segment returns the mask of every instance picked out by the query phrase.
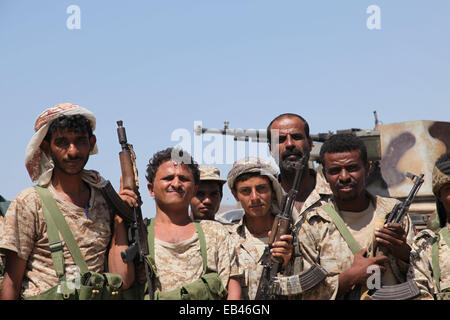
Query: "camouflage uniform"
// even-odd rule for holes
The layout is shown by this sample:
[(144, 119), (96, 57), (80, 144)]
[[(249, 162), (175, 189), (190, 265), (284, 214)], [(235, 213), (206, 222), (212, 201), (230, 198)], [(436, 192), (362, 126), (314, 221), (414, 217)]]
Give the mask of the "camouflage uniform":
[[(197, 280), (203, 274), (203, 266), (202, 257), (200, 253), (200, 244), (197, 231), (191, 238), (175, 244), (162, 241), (155, 237), (155, 254), (158, 279), (156, 286), (159, 291), (168, 291), (173, 290)], [(227, 231), (220, 223), (214, 221), (204, 220), (200, 221), (205, 237), (207, 252), (207, 266), (209, 271), (217, 272), (222, 280), (224, 287), (227, 287), (229, 278), (238, 276), (238, 269), (236, 261), (236, 256)]]
[[(421, 292), (420, 299), (433, 299), (434, 297), (441, 298), (443, 294), (439, 294), (437, 285), (433, 276), (432, 261), (432, 246), (435, 240), (435, 233), (430, 230), (422, 230), (415, 238), (412, 248), (411, 257), (411, 261), (412, 267), (408, 276), (414, 279), (419, 287)], [(450, 289), (450, 249), (444, 239), (441, 236), (438, 244), (439, 250), (440, 287), (441, 291)], [(448, 292), (446, 300), (450, 298)], [(447, 225), (448, 230), (450, 231), (450, 225)]]
[[(44, 217), (40, 198), (34, 188), (28, 188), (19, 193), (10, 206), (5, 217), (0, 242), (0, 248), (9, 250), (17, 253), (18, 257), (27, 261), (20, 296), (25, 297), (38, 295), (58, 284), (58, 279), (55, 272), (49, 246), (46, 223)], [(88, 217), (87, 219), (85, 209), (76, 206), (58, 194), (51, 185), (47, 188), (53, 196), (61, 212), (64, 216), (73, 234), (90, 270), (96, 272), (104, 272), (105, 254), (111, 238), (111, 218), (108, 206), (98, 189), (91, 187), (91, 196), (89, 202)], [(67, 279), (78, 275), (76, 266), (66, 245), (64, 245), (65, 270)]]
[[(306, 270), (313, 264), (317, 264), (326, 269), (329, 274), (325, 281), (313, 288), (303, 293), (302, 299), (343, 299), (337, 296), (338, 286), (338, 278), (339, 274), (349, 268), (353, 264), (354, 256), (348, 245), (327, 213), (323, 210), (323, 205), (306, 211), (303, 213), (302, 218), (298, 224), (298, 241), (304, 264), (303, 268)], [(389, 255), (388, 254), (389, 262), (381, 280), (383, 285), (391, 285), (405, 281), (406, 273), (408, 269), (409, 265)], [(375, 196), (371, 196), (371, 201), (375, 208), (375, 218), (384, 218), (392, 209), (398, 201), (394, 199)], [(404, 227), (408, 238), (407, 242), (412, 244), (413, 234), (412, 225), (410, 219), (406, 218)], [(331, 199), (328, 203), (336, 209), (338, 208)], [(368, 239), (367, 244), (372, 239)]]
[[(323, 203), (329, 201), (332, 194), (332, 192), (328, 184), (322, 175), (311, 169), (310, 170), (310, 174), (315, 176), (316, 183), (315, 187), (305, 201), (300, 212), (294, 204), (292, 212), (292, 217), (294, 228), (294, 244), (294, 251), (292, 265), (292, 274), (298, 274), (302, 273), (305, 269), (304, 268), (302, 256), (299, 250), (298, 242), (295, 238), (297, 235), (297, 225), (300, 226), (303, 222), (299, 222), (306, 211), (308, 211), (318, 207)], [(285, 295), (289, 295), (291, 299), (298, 299), (299, 296), (296, 297), (292, 296), (293, 292), (284, 292)]]
[(292, 212), (292, 216), (294, 224), (295, 224), (300, 220), (302, 215), (305, 211), (309, 210), (314, 207), (320, 206), (320, 205), (324, 200), (329, 198), (332, 194), (332, 192), (328, 184), (322, 175), (311, 169), (309, 170), (310, 174), (314, 176), (316, 180), (316, 184), (315, 187), (305, 201), (302, 207), (300, 213), (294, 205), (294, 207)]
[(257, 249), (252, 240), (253, 236), (248, 230), (245, 224), (245, 219), (241, 218), (239, 222), (232, 225), (225, 225), (229, 232), (235, 247), (240, 272), (242, 276), (240, 279), (242, 291), (241, 294), (242, 299), (247, 300), (254, 300), (257, 292), (259, 281), (263, 268), (259, 261), (262, 256)]
[[(242, 299), (249, 300), (255, 300), (260, 278), (263, 268), (259, 261), (262, 255), (262, 251), (258, 251), (253, 239), (255, 239), (246, 226), (244, 213), (243, 217), (237, 222), (225, 224), (233, 240), (237, 255), (237, 259), (240, 273), (242, 273), (241, 282), (241, 286), (242, 290), (241, 295)], [(271, 211), (267, 214), (271, 214), (278, 211), (282, 200), (283, 191), (276, 177), (276, 169), (267, 161), (257, 158), (245, 158), (235, 162), (232, 168), (228, 174), (228, 187), (233, 190), (236, 179), (241, 175), (247, 173), (257, 173), (267, 178), (271, 184), (275, 198), (272, 202)]]

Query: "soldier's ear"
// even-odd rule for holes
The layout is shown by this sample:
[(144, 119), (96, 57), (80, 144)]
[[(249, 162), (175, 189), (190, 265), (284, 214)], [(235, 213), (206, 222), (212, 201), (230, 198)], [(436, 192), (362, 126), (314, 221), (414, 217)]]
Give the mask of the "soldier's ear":
[(154, 197), (154, 188), (153, 184), (149, 182), (147, 185), (148, 191), (149, 189), (150, 196)]
[(231, 191), (235, 199), (235, 200), (239, 202), (239, 199), (238, 199), (236, 191), (233, 189)]
[(45, 153), (48, 155), (50, 154), (50, 146), (48, 141), (44, 140), (43, 140), (40, 146), (40, 149)]
[(193, 192), (192, 197), (193, 197), (197, 194), (199, 185), (195, 185), (193, 189)]
[(322, 174), (325, 179), (327, 182), (328, 184), (329, 182), (327, 178), (325, 167), (322, 165), (321, 166)]
[(370, 173), (371, 165), (369, 161), (367, 161), (367, 163), (365, 165), (365, 178), (367, 179)]
[(312, 150), (313, 146), (313, 141), (311, 137), (308, 137), (309, 147), (309, 154)]
[(97, 136), (93, 135), (89, 138), (90, 148), (90, 153), (93, 150), (96, 144), (96, 137)]

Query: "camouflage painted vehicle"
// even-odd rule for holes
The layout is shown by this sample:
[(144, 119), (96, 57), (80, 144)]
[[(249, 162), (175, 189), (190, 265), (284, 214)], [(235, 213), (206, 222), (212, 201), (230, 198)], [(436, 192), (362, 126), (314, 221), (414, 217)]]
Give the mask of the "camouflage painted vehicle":
[[(426, 121), (418, 121), (383, 124), (377, 124), (374, 130), (366, 130), (354, 129), (339, 131), (337, 133), (352, 131), (364, 141), (368, 150), (368, 157), (371, 162), (371, 172), (367, 181), (367, 189), (371, 192), (378, 195), (395, 198), (402, 200), (407, 196), (412, 186), (411, 180), (406, 178), (406, 173), (410, 172), (417, 175), (423, 173), (425, 180), (409, 210), (409, 214), (417, 229), (423, 229), (435, 213), (436, 208), (434, 196), (432, 192), (432, 171), (435, 162), (440, 155), (450, 151), (450, 122)], [(312, 160), (317, 160), (321, 144), (316, 144), (311, 156)], [(324, 141), (329, 134), (312, 135), (315, 141)]]
[[(417, 230), (425, 228), (430, 219), (435, 213), (435, 200), (432, 190), (432, 170), (435, 162), (440, 155), (450, 151), (450, 122), (430, 121), (425, 120), (384, 124), (379, 124), (377, 118), (374, 130), (349, 129), (336, 131), (336, 133), (346, 133), (351, 132), (360, 137), (367, 146), (368, 158), (371, 163), (371, 171), (367, 183), (368, 191), (378, 195), (395, 198), (402, 200), (406, 198), (412, 186), (411, 180), (406, 177), (406, 173), (410, 172), (416, 175), (423, 173), (425, 180), (409, 210), (409, 214)], [(229, 124), (227, 121), (223, 130), (209, 129), (196, 127), (195, 134), (215, 134), (234, 135), (235, 140), (259, 142), (267, 143), (267, 135), (266, 130), (232, 130), (228, 128)], [(321, 144), (334, 132), (311, 134), (314, 144), (310, 159), (310, 167), (315, 169), (321, 174), (320, 166), (318, 161)]]

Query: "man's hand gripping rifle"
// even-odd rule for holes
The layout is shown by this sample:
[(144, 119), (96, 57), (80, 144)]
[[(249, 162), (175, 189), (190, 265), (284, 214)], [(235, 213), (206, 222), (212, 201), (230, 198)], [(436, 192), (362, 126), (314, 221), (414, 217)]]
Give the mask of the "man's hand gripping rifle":
[[(137, 206), (131, 207), (119, 197), (112, 186), (109, 181), (102, 189), (103, 194), (109, 203), (115, 210), (120, 217), (124, 219), (128, 226), (128, 231), (129, 247), (121, 253), (122, 260), (126, 263), (134, 261), (137, 271), (142, 264), (144, 265), (146, 280), (148, 287), (149, 296), (152, 301), (153, 295), (151, 276), (151, 264), (148, 259), (147, 229), (142, 217), (141, 207), (142, 203), (139, 190), (138, 176), (136, 166), (136, 157), (132, 145), (128, 144), (125, 129), (122, 121), (117, 121), (118, 126), (117, 130), (119, 142), (123, 150), (119, 153), (122, 175), (122, 183), (123, 189), (133, 191), (137, 197)], [(136, 276), (137, 280), (140, 277)]]
[[(414, 281), (410, 280), (399, 284), (390, 286), (383, 286), (377, 290), (370, 290), (362, 295), (361, 299), (365, 299), (369, 294), (370, 299), (379, 300), (403, 300), (415, 298), (420, 293), (418, 288)], [(394, 223), (401, 224), (421, 186), (424, 182), (424, 174), (417, 175), (407, 172), (406, 176), (414, 182), (413, 186), (408, 195), (404, 201), (396, 204), (391, 211), (386, 217), (385, 224)], [(380, 248), (378, 248), (375, 236), (367, 252), (367, 256), (370, 257), (380, 254), (384, 254)]]
[[(292, 212), (299, 189), (305, 167), (309, 157), (304, 155), (298, 164), (296, 164), (296, 172), (292, 188), (283, 198), (280, 213), (275, 217), (269, 238), (268, 245), (260, 261), (264, 267), (260, 279), (255, 299), (258, 300), (265, 300), (274, 299), (275, 295), (272, 284), (278, 273), (282, 270), (283, 262), (282, 258), (273, 256), (270, 251), (274, 242), (279, 241), (281, 236), (292, 232), (291, 224), (292, 220)], [(303, 288), (309, 288), (315, 285), (319, 281), (323, 280), (326, 275), (322, 274), (324, 270), (313, 266), (309, 270), (302, 274), (300, 278), (296, 278), (295, 281), (299, 280)]]

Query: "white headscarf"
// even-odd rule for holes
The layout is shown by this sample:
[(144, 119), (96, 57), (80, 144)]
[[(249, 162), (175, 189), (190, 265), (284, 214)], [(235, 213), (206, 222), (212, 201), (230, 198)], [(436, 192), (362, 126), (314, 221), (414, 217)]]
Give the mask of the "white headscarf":
[[(40, 186), (47, 186), (51, 180), (54, 167), (54, 163), (52, 159), (41, 150), (40, 146), (46, 135), (50, 124), (57, 118), (63, 115), (68, 116), (78, 114), (85, 116), (90, 122), (92, 130), (94, 132), (96, 125), (96, 119), (93, 113), (86, 109), (77, 105), (70, 103), (61, 103), (42, 112), (36, 120), (34, 127), (35, 133), (31, 139), (26, 149), (25, 156), (25, 164), (31, 179), (35, 183)], [(98, 186), (102, 185), (103, 179), (96, 171), (90, 170), (83, 170), (82, 175), (82, 179), (91, 185)], [(96, 144), (90, 153), (91, 155), (99, 152)]]

